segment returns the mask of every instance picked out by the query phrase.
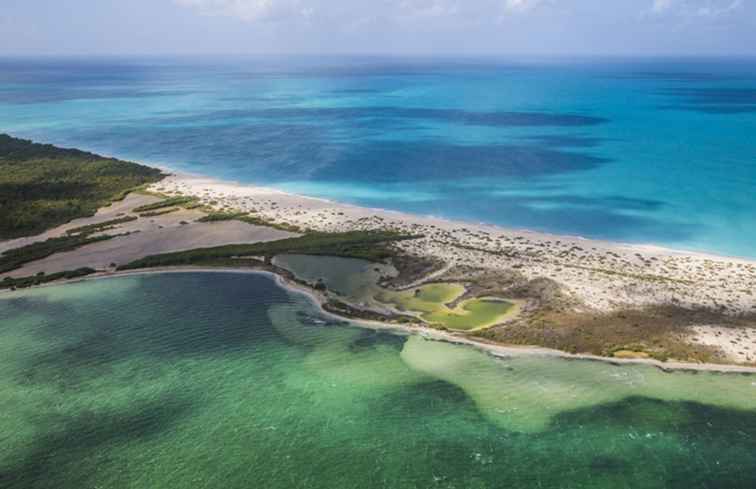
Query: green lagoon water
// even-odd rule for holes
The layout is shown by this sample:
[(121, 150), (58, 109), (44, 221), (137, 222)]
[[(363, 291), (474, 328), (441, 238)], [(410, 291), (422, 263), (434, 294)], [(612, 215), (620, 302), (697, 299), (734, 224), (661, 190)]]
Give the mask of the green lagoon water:
[(699, 373), (666, 373), (650, 367), (619, 367), (601, 363), (528, 356), (497, 360), (474, 349), (358, 328), (321, 317), (305, 297), (285, 291), (264, 275), (191, 273), (109, 279), (0, 295), (0, 487), (5, 488), (477, 488), (756, 488), (756, 376)]
[(394, 266), (374, 263), (365, 260), (341, 257), (304, 255), (279, 255), (273, 258), (273, 264), (294, 273), (298, 278), (312, 283), (322, 280), (329, 290), (355, 301), (371, 301), (373, 295), (379, 291), (378, 282), (382, 276), (395, 276), (397, 272)]

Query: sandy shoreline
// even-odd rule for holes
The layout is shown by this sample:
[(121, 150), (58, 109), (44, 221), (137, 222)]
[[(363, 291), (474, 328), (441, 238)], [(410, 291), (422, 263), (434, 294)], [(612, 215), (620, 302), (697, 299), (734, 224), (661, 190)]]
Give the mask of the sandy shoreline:
[(709, 251), (697, 250), (689, 250), (682, 248), (675, 248), (654, 243), (639, 243), (607, 240), (569, 234), (558, 234), (525, 228), (507, 227), (491, 223), (470, 221), (443, 217), (430, 214), (418, 214), (378, 207), (371, 207), (337, 201), (337, 200), (294, 193), (272, 187), (257, 185), (234, 180), (227, 180), (185, 171), (177, 171), (165, 165), (150, 165), (163, 171), (171, 177), (181, 180), (191, 180), (201, 184), (206, 183), (213, 186), (220, 186), (239, 189), (250, 189), (256, 193), (273, 195), (279, 194), (288, 198), (309, 200), (337, 207), (350, 208), (371, 212), (377, 215), (387, 215), (403, 220), (413, 220), (444, 223), (448, 225), (464, 226), (495, 230), (504, 233), (525, 235), (535, 238), (601, 244), (605, 246), (651, 253), (699, 257), (703, 259), (722, 260), (747, 264), (756, 264), (756, 257), (729, 255)]
[[(384, 322), (346, 318), (330, 312), (322, 308), (326, 298), (317, 291), (286, 279), (280, 275), (266, 270), (235, 268), (172, 267), (166, 268), (99, 273), (65, 282), (67, 284), (135, 276), (196, 273), (241, 274), (261, 275), (273, 278), (277, 285), (287, 290), (304, 296), (316, 306), (321, 314), (338, 321), (346, 321), (353, 325), (369, 329), (387, 331), (397, 334), (418, 335), (426, 339), (470, 347), (499, 358), (505, 358), (521, 355), (545, 356), (569, 360), (596, 361), (616, 366), (652, 366), (664, 371), (674, 371), (711, 372), (727, 374), (756, 374), (756, 367), (718, 364), (703, 364), (679, 362), (663, 362), (652, 359), (630, 359), (614, 358), (585, 354), (573, 354), (557, 350), (535, 346), (500, 345), (478, 340), (472, 340), (460, 334), (411, 325), (392, 324)], [(33, 288), (40, 289), (63, 285), (60, 283), (48, 283)], [(10, 291), (0, 291), (0, 297), (14, 293)]]
[(407, 253), (438, 258), (451, 266), (481, 264), (493, 270), (517, 269), (530, 278), (546, 277), (567, 285), (571, 293), (588, 307), (601, 311), (612, 310), (622, 306), (650, 305), (662, 302), (678, 304), (682, 306), (719, 308), (737, 314), (756, 313), (756, 261), (675, 250), (649, 245), (632, 245), (528, 231), (523, 231), (362, 207), (292, 194), (264, 187), (250, 186), (203, 177), (182, 174), (170, 176), (153, 187), (169, 194), (191, 195), (217, 210), (249, 212), (267, 220), (325, 232), (336, 232), (387, 228), (424, 235), (425, 239), (402, 243), (401, 248)]
[[(669, 249), (652, 245), (627, 244), (491, 226), (370, 208), (288, 193), (277, 189), (235, 183), (190, 174), (172, 174), (149, 188), (153, 192), (194, 197), (207, 209), (219, 212), (248, 213), (261, 220), (286, 229), (290, 226), (322, 232), (338, 232), (388, 229), (423, 237), (394, 244), (403, 255), (431, 258), (443, 264), (442, 268), (418, 280), (417, 284), (430, 280), (460, 280), (480, 272), (503, 277), (515, 273), (527, 281), (549, 280), (557, 285), (574, 310), (584, 315), (599, 315), (662, 305), (715, 311), (724, 317), (752, 319), (753, 331), (729, 330), (716, 323), (694, 324), (686, 341), (719, 349), (730, 364), (756, 364), (756, 261)], [(236, 221), (206, 223), (199, 220), (207, 211), (181, 210), (154, 218), (141, 217), (118, 227), (119, 237), (28, 263), (4, 276), (20, 277), (86, 267), (113, 272), (115, 267), (148, 255), (229, 244), (271, 241), (299, 235), (290, 231)], [(37, 236), (0, 242), (0, 252), (51, 237), (60, 236), (73, 227), (102, 222), (124, 215), (138, 217), (134, 210), (137, 206), (162, 200), (152, 195), (131, 194), (123, 201), (102, 209), (93, 217), (76, 220)], [(445, 333), (445, 339), (480, 347), (487, 342)], [(638, 360), (564, 354), (568, 358), (599, 359), (616, 363), (634, 363)], [(484, 348), (510, 353), (520, 349), (493, 345)], [(672, 362), (658, 362), (658, 368), (672, 368)], [(432, 335), (439, 333), (424, 327), (423, 334)], [(682, 368), (695, 368), (696, 364), (682, 364)], [(640, 363), (655, 363), (643, 358)]]

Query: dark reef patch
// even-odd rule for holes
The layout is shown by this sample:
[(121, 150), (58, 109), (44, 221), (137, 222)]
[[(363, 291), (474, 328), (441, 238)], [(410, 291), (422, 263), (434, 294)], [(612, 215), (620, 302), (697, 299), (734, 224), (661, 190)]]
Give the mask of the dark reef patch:
[(479, 177), (485, 175), (490, 178), (513, 177), (524, 178), (565, 173), (596, 168), (611, 161), (606, 158), (582, 153), (558, 150), (530, 145), (501, 144), (497, 145), (458, 145), (436, 142), (398, 142), (370, 143), (360, 147), (348, 147), (331, 163), (323, 166), (314, 173), (315, 178), (322, 180), (343, 180), (394, 183), (399, 175), (402, 181), (454, 180)]
[[(161, 321), (153, 321), (149, 314), (139, 310), (129, 310), (128, 301), (119, 297), (106, 298), (112, 311), (130, 311), (116, 322), (106, 315), (85, 313), (86, 304), (48, 302), (41, 298), (17, 299), (11, 302), (9, 317), (0, 320), (12, 319), (15, 314), (22, 314), (24, 310), (35, 310), (44, 313), (44, 318), (33, 328), (33, 333), (43, 339), (58, 339), (54, 348), (25, 355), (16, 380), (22, 384), (49, 384), (63, 390), (78, 389), (85, 383), (108, 373), (115, 363), (141, 356), (170, 359), (175, 358), (220, 356), (239, 349), (253, 349), (262, 342), (281, 340), (274, 331), (267, 316), (265, 305), (289, 302), (286, 292), (271, 285), (270, 277), (230, 275), (216, 285), (212, 282), (214, 274), (180, 275), (170, 278), (177, 288), (160, 287), (162, 277), (142, 277), (141, 292), (145, 300), (155, 300), (165, 305), (161, 310)], [(181, 321), (187, 314), (205, 318), (210, 313), (204, 305), (208, 301), (218, 305), (223, 318), (222, 326), (210, 321)], [(78, 315), (82, 318), (62, 332), (55, 318)], [(265, 298), (257, 294), (256, 290), (265, 290)], [(254, 329), (249, 327), (250, 320), (258, 326)]]
[[(0, 487), (7, 489), (33, 489), (69, 487), (90, 487), (98, 463), (127, 463), (111, 459), (107, 448), (131, 441), (144, 441), (174, 429), (179, 421), (190, 413), (192, 406), (187, 400), (172, 396), (150, 402), (135, 402), (127, 409), (114, 409), (110, 412), (84, 412), (80, 415), (54, 420), (55, 430), (41, 435), (30, 443), (26, 450), (16, 452), (14, 457), (0, 457)], [(34, 413), (44, 422), (51, 423), (50, 414)]]
[(379, 346), (387, 346), (399, 352), (402, 350), (407, 340), (406, 336), (401, 336), (396, 334), (370, 330), (365, 330), (361, 332), (360, 336), (350, 343), (349, 350), (354, 353), (373, 349)]
[(662, 93), (667, 96), (676, 98), (680, 101), (675, 104), (665, 105), (664, 108), (682, 110), (689, 110), (712, 114), (735, 114), (756, 112), (756, 88), (741, 88), (674, 88), (666, 90)]
[(195, 116), (173, 118), (172, 121), (177, 123), (199, 119), (206, 122), (245, 119), (279, 119), (283, 120), (302, 119), (309, 121), (349, 121), (391, 119), (426, 120), (453, 124), (498, 127), (573, 127), (592, 126), (608, 122), (605, 118), (586, 115), (539, 112), (513, 112), (507, 111), (483, 112), (453, 109), (418, 108), (382, 106), (319, 108), (289, 108), (243, 109), (217, 111)]

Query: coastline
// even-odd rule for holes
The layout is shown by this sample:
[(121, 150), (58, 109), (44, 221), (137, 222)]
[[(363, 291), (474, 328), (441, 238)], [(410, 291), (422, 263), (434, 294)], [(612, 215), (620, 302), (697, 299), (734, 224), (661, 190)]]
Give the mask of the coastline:
[[(748, 264), (756, 264), (756, 256), (752, 257), (735, 255), (706, 250), (685, 249), (652, 242), (630, 242), (616, 241), (571, 234), (559, 234), (527, 228), (509, 227), (497, 224), (445, 217), (428, 214), (418, 214), (392, 209), (372, 207), (287, 191), (271, 186), (212, 176), (174, 167), (167, 163), (141, 158), (133, 158), (95, 149), (90, 150), (107, 158), (112, 158), (135, 162), (160, 170), (169, 176), (201, 180), (208, 183), (241, 188), (248, 188), (267, 193), (313, 201), (335, 206), (366, 210), (374, 213), (394, 215), (398, 218), (411, 218), (448, 223), (450, 225), (472, 226), (495, 230), (505, 233), (514, 233), (554, 240), (566, 240), (578, 242), (595, 243), (630, 250), (681, 256), (696, 256), (703, 259), (724, 260)], [(4, 241), (0, 240), (0, 246)]]
[(220, 178), (183, 170), (177, 170), (165, 164), (156, 164), (145, 162), (144, 164), (157, 168), (173, 177), (199, 180), (206, 183), (229, 187), (246, 188), (270, 194), (277, 194), (295, 199), (304, 199), (334, 206), (352, 208), (379, 214), (393, 215), (398, 219), (413, 219), (444, 223), (448, 225), (464, 226), (489, 229), (503, 233), (527, 235), (544, 239), (570, 241), (601, 244), (607, 246), (634, 251), (655, 253), (680, 256), (695, 256), (703, 259), (720, 260), (726, 260), (739, 263), (756, 264), (756, 256), (752, 257), (733, 255), (706, 250), (694, 250), (669, 246), (652, 242), (634, 242), (616, 241), (571, 234), (559, 234), (528, 228), (509, 227), (498, 224), (451, 218), (429, 214), (419, 214), (387, 208), (366, 206), (332, 199), (291, 192), (271, 186), (261, 185), (235, 180)]
[[(525, 235), (543, 239), (590, 243), (632, 251), (656, 253), (675, 256), (695, 256), (703, 259), (722, 260), (746, 264), (756, 264), (756, 256), (752, 257), (727, 254), (709, 250), (694, 250), (674, 247), (652, 242), (631, 242), (615, 241), (570, 234), (559, 234), (527, 228), (508, 227), (503, 225), (425, 214), (418, 214), (392, 209), (372, 207), (287, 191), (275, 187), (212, 176), (183, 169), (178, 169), (166, 163), (142, 158), (133, 158), (95, 149), (86, 151), (92, 151), (104, 157), (133, 162), (160, 170), (170, 177), (190, 179), (228, 187), (245, 188), (268, 194), (283, 196), (296, 199), (303, 199), (339, 207), (352, 208), (379, 214), (393, 215), (398, 219), (416, 219), (453, 225), (490, 229), (504, 233)], [(0, 240), (0, 249), (5, 242), (13, 240)]]
[[(498, 270), (517, 268), (529, 278), (546, 277), (572, 286), (572, 293), (589, 307), (601, 311), (608, 311), (623, 305), (655, 304), (662, 298), (688, 308), (705, 307), (718, 308), (725, 304), (733, 313), (744, 314), (756, 313), (756, 300), (750, 290), (756, 290), (756, 260), (679, 250), (652, 245), (638, 245), (520, 230), (364, 207), (289, 193), (273, 188), (241, 184), (209, 177), (180, 173), (171, 175), (152, 187), (171, 195), (191, 195), (218, 212), (226, 210), (250, 212), (269, 221), (321, 232), (338, 232), (387, 228), (431, 237), (421, 242), (402, 246), (402, 251), (423, 256), (434, 256), (453, 264), (484, 263)], [(656, 282), (663, 280), (682, 286), (688, 284), (684, 289), (643, 291), (632, 282), (647, 277)], [(693, 287), (693, 282), (728, 280), (733, 283), (727, 288)], [(620, 284), (616, 281), (622, 274), (630, 280)]]
[[(545, 356), (567, 360), (588, 361), (596, 361), (615, 366), (650, 366), (666, 372), (708, 372), (726, 374), (744, 374), (756, 376), (756, 367), (708, 363), (664, 362), (647, 358), (617, 358), (586, 354), (574, 354), (558, 350), (536, 346), (503, 345), (472, 339), (461, 334), (411, 325), (394, 324), (372, 320), (347, 318), (330, 312), (323, 308), (325, 297), (315, 290), (291, 281), (280, 275), (270, 271), (240, 268), (215, 268), (186, 266), (98, 273), (64, 282), (48, 283), (21, 290), (40, 289), (90, 281), (113, 279), (134, 276), (189, 273), (250, 274), (271, 277), (279, 287), (304, 296), (318, 308), (320, 314), (338, 321), (346, 321), (355, 326), (375, 330), (381, 330), (403, 335), (417, 335), (429, 340), (469, 347), (498, 358), (505, 358), (522, 355)], [(13, 292), (0, 290), (0, 299), (4, 295)]]
[[(303, 230), (325, 233), (389, 230), (419, 238), (394, 244), (400, 254), (436, 260), (444, 266), (422, 275), (404, 287), (414, 287), (431, 281), (475, 282), (480, 276), (521, 277), (525, 285), (545, 280), (554, 285), (574, 309), (587, 316), (607, 314), (662, 305), (717, 312), (721, 317), (749, 319), (748, 331), (756, 332), (756, 260), (684, 251), (653, 245), (631, 244), (530, 231), (366, 207), (292, 193), (269, 187), (250, 185), (189, 173), (172, 173), (148, 188), (150, 195), (132, 194), (123, 201), (101, 209), (94, 217), (78, 219), (39, 235), (0, 242), (0, 251), (62, 235), (75, 226), (88, 225), (126, 214), (134, 215), (134, 221), (118, 227), (117, 239), (33, 261), (6, 275), (19, 277), (86, 267), (108, 271), (84, 279), (140, 273), (166, 273), (175, 269), (158, 269), (135, 272), (114, 272), (115, 264), (126, 264), (145, 256), (207, 247), (262, 242), (300, 236)], [(662, 361), (646, 358), (620, 358), (590, 354), (576, 354), (550, 348), (507, 345), (531, 344), (492, 337), (482, 338), (423, 327), (409, 327), (378, 322), (373, 326), (395, 330), (402, 329), (425, 336), (484, 349), (490, 353), (505, 356), (521, 350), (553, 354), (566, 358), (604, 361), (615, 364), (650, 364), (662, 369), (717, 370), (755, 372), (756, 335), (749, 339), (754, 345), (738, 352), (730, 337), (722, 337), (716, 323), (691, 324), (699, 329), (680, 340), (723, 349), (727, 364), (707, 363), (707, 368), (699, 368), (701, 363)], [(166, 196), (192, 197), (202, 208), (180, 209), (162, 216), (137, 216), (136, 206), (158, 202)], [(211, 213), (240, 213), (256, 217), (255, 225), (239, 221), (201, 222), (201, 218)], [(322, 310), (324, 302), (312, 288), (289, 284), (295, 289), (311, 295)], [(244, 274), (251, 270), (221, 268), (206, 271), (236, 271)], [(700, 360), (700, 355), (669, 357)], [(160, 170), (172, 171), (161, 164)]]

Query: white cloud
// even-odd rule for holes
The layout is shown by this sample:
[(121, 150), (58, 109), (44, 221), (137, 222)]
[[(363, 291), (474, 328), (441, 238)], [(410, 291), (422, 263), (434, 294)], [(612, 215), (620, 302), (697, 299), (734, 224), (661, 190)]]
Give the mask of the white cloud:
[(531, 10), (545, 3), (544, 0), (505, 0), (504, 4), (505, 10), (513, 12), (523, 12)]
[(654, 0), (651, 11), (655, 13), (661, 13), (666, 11), (673, 7), (677, 0)]
[(206, 15), (220, 15), (232, 17), (251, 22), (273, 21), (298, 18), (308, 18), (319, 14), (326, 18), (340, 18), (351, 17), (353, 21), (367, 18), (378, 19), (390, 19), (401, 22), (411, 19), (433, 19), (456, 18), (469, 20), (474, 17), (480, 20), (491, 20), (502, 14), (522, 13), (530, 11), (543, 4), (554, 2), (556, 0), (346, 0), (342, 1), (326, 0), (172, 0), (178, 5), (193, 8)]
[(306, 1), (300, 0), (173, 0), (179, 5), (194, 8), (207, 15), (221, 15), (235, 17), (245, 21), (274, 21), (298, 17), (309, 17), (312, 13), (312, 8), (308, 6)]
[(649, 11), (652, 15), (659, 16), (674, 16), (688, 18), (716, 18), (733, 13), (740, 9), (743, 5), (743, 0), (654, 0)]
[(460, 6), (458, 2), (453, 0), (404, 0), (397, 2), (397, 10), (400, 15), (405, 15), (411, 17), (445, 17), (458, 15), (460, 11)]

